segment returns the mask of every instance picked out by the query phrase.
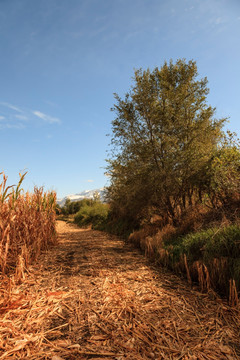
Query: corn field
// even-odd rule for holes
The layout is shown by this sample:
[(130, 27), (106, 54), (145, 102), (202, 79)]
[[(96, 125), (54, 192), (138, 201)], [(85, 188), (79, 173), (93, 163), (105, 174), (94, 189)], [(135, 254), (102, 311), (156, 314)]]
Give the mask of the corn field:
[(11, 186), (7, 186), (7, 178), (4, 173), (0, 173), (1, 177), (0, 188), (0, 273), (4, 274), (15, 273), (15, 279), (18, 280), (24, 279), (25, 272), (30, 264), (39, 257), (40, 252), (46, 249), (56, 242), (55, 225), (55, 214), (56, 194), (53, 192), (44, 192), (42, 188), (35, 187), (33, 193), (25, 192), (20, 188), (26, 174), (20, 175), (20, 181), (16, 187)]

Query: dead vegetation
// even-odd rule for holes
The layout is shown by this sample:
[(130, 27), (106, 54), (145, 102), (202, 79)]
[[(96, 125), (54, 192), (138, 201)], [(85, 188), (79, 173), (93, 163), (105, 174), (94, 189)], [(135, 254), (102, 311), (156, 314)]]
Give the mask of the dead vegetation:
[[(203, 225), (203, 220), (200, 215), (198, 220), (187, 219), (180, 227), (175, 227), (170, 224), (160, 227), (156, 224), (146, 225), (140, 229), (131, 233), (128, 240), (142, 251), (149, 258), (160, 265), (168, 268), (181, 276), (185, 276), (190, 286), (194, 282), (198, 282), (201, 291), (207, 292), (212, 289), (223, 297), (228, 298), (229, 305), (238, 307), (240, 290), (240, 273), (239, 242), (240, 231), (239, 222), (239, 208), (238, 210), (238, 217), (235, 213), (234, 222), (219, 218), (215, 223), (209, 223), (207, 227)], [(196, 216), (196, 213), (191, 216)]]
[(152, 359), (197, 360), (210, 359), (214, 360), (225, 359), (231, 360), (240, 359), (239, 337), (240, 329), (239, 309), (230, 307), (213, 292), (204, 295), (197, 288), (193, 289), (184, 281), (172, 274), (148, 264), (146, 259), (135, 249), (115, 237), (87, 229), (81, 230), (75, 226), (58, 222), (59, 246), (46, 253), (31, 270), (22, 284), (16, 284), (12, 279), (8, 284), (1, 283), (0, 328), (0, 359), (44, 359), (48, 360), (99, 359)]
[(56, 243), (55, 224), (55, 210), (56, 194), (52, 192), (44, 192), (42, 188), (35, 188), (33, 193), (22, 193), (20, 187), (26, 173), (23, 175), (20, 174), (20, 180), (15, 190), (14, 186), (7, 186), (7, 178), (4, 173), (0, 173), (2, 176), (2, 181), (0, 184), (0, 274), (7, 274), (15, 272), (15, 281), (21, 281), (25, 276), (25, 272), (30, 264), (38, 258), (42, 250), (46, 250), (50, 246)]

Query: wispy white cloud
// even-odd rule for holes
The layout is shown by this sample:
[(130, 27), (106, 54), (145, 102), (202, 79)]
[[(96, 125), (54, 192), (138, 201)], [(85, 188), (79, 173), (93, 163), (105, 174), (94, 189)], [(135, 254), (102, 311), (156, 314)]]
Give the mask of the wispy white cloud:
[(92, 179), (86, 181), (89, 183), (93, 183), (94, 181), (95, 180), (90, 180)]
[(49, 124), (58, 124), (62, 122), (58, 117), (51, 116), (38, 110), (33, 111), (32, 109), (28, 109), (21, 106), (17, 106), (11, 103), (7, 102), (0, 101), (0, 107), (1, 113), (0, 117), (1, 125), (0, 129), (6, 128), (9, 129), (22, 129), (26, 127), (27, 121), (29, 125), (35, 123), (36, 117)]
[(9, 108), (10, 109), (14, 110), (20, 113), (23, 113), (23, 110), (22, 110), (18, 107), (9, 103), (3, 102), (0, 103), (0, 104), (4, 106)]
[(36, 110), (37, 111), (32, 111), (33, 114), (39, 118), (51, 124), (54, 123), (61, 123), (61, 120), (59, 118), (53, 117), (49, 115), (48, 115)]

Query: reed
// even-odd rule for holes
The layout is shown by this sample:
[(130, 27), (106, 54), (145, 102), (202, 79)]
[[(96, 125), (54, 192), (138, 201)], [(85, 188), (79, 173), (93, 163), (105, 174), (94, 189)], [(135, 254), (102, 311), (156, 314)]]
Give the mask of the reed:
[(24, 193), (21, 187), (23, 181), (26, 174), (20, 175), (20, 179), (17, 186), (7, 186), (7, 178), (4, 173), (0, 173), (2, 178), (0, 184), (0, 273), (5, 274), (15, 272), (15, 276), (17, 280), (24, 279), (24, 274), (30, 264), (37, 259), (41, 252), (56, 242), (55, 222), (56, 220), (55, 216), (56, 196), (55, 192), (44, 192), (42, 188), (35, 187), (33, 193), (28, 192)]
[(166, 226), (150, 236), (147, 230), (141, 229), (131, 234), (128, 240), (143, 250), (145, 255), (155, 260), (155, 262), (169, 268), (178, 274), (185, 274), (190, 285), (197, 282), (202, 292), (215, 291), (228, 298), (230, 306), (238, 306), (239, 302), (240, 288), (240, 249), (239, 245), (240, 233), (240, 226), (237, 224), (228, 225), (224, 224), (204, 230), (198, 231), (184, 235), (179, 235), (177, 230), (170, 226)]

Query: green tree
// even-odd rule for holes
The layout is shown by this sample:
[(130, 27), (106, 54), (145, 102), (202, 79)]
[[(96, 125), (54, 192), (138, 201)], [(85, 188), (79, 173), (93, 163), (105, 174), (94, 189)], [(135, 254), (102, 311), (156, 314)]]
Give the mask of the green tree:
[(178, 60), (175, 64), (171, 61), (152, 71), (139, 69), (135, 72), (134, 84), (122, 100), (116, 93), (115, 95), (116, 103), (112, 110), (117, 114), (112, 123), (112, 140), (113, 150), (107, 171), (111, 177), (111, 184), (108, 189), (108, 196), (111, 201), (113, 210), (122, 216), (129, 216), (139, 220), (148, 214), (152, 215), (153, 211), (158, 214), (176, 221), (183, 211), (197, 201), (201, 201), (201, 192), (204, 185), (200, 177), (205, 165), (213, 155), (222, 136), (222, 127), (226, 119), (214, 119), (215, 110), (207, 102), (207, 96), (209, 92), (207, 85), (207, 78), (198, 79), (196, 62), (192, 61)]
[(235, 201), (239, 201), (240, 197), (240, 145), (239, 141), (236, 137), (236, 134), (228, 131), (224, 136), (221, 144), (214, 155), (211, 159), (209, 163), (205, 172), (206, 176), (208, 177), (208, 181), (206, 183), (208, 187), (206, 192), (211, 203), (214, 207), (221, 206), (229, 205)]

